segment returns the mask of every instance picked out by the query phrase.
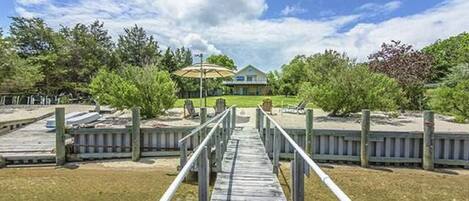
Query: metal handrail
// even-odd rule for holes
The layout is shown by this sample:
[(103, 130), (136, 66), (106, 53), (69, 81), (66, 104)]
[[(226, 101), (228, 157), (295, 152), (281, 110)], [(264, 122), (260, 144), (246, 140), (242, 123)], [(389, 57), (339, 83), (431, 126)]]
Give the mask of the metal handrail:
[[(205, 138), (199, 145), (190, 158), (184, 166), (163, 195), (160, 199), (160, 201), (169, 201), (173, 197), (181, 183), (182, 183), (184, 179), (189, 172), (189, 171), (201, 154), (210, 141), (215, 132), (216, 132), (218, 125), (220, 125), (227, 116), (229, 113), (229, 111), (233, 106), (231, 107), (220, 114), (221, 116), (218, 120), (214, 126), (209, 132)], [(198, 128), (206, 128), (204, 127), (208, 124), (203, 124)]]
[(342, 201), (349, 201), (351, 200), (333, 181), (325, 172), (321, 170), (321, 169), (304, 151), (288, 134), (279, 124), (260, 107), (258, 105), (258, 107), (263, 114), (264, 115), (269, 119), (282, 135), (292, 146), (303, 159), (314, 171), (319, 177), (323, 183), (327, 186), (338, 199)]
[(178, 141), (179, 144), (188, 139), (192, 136), (196, 134), (203, 129), (209, 125), (207, 124), (209, 124), (220, 118), (220, 117), (224, 115), (224, 113), (228, 112), (233, 106), (232, 106), (221, 113), (212, 118), (196, 128), (191, 131), (192, 132), (182, 138)]

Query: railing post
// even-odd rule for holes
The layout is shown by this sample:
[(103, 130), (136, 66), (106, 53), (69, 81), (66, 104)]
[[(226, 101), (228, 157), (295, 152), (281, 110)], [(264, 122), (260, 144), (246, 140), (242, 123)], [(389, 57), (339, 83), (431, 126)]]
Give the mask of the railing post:
[(256, 122), (255, 126), (257, 130), (258, 129), (259, 132), (260, 130), (259, 131), (260, 127), (260, 118), (261, 114), (260, 109), (258, 106), (256, 109), (256, 120), (255, 124)]
[(362, 168), (363, 167), (368, 167), (368, 161), (369, 157), (368, 152), (368, 146), (369, 142), (368, 141), (368, 137), (370, 129), (370, 110), (365, 109), (363, 110), (362, 111), (361, 131), (360, 156), (360, 159)]
[(434, 113), (431, 111), (424, 111), (424, 120), (423, 147), (423, 159), (422, 166), (423, 164), (423, 169), (428, 170), (433, 170), (434, 168), (434, 148), (433, 144), (434, 126)]
[[(207, 108), (203, 107), (201, 108), (200, 109), (200, 125), (204, 124), (207, 120)], [(199, 143), (201, 143), (205, 138), (206, 133), (207, 135), (206, 131), (206, 128), (202, 128), (199, 133)]]
[(198, 174), (198, 188), (199, 192), (198, 199), (200, 201), (208, 201), (209, 197), (209, 170), (208, 149), (206, 146), (204, 146), (201, 153), (199, 157)]
[(227, 119), (225, 124), (226, 128), (224, 133), (223, 134), (223, 155), (225, 155), (226, 148), (228, 147), (228, 142), (229, 136), (231, 132), (231, 127), (230, 122), (231, 124), (229, 117), (230, 119), (230, 114), (227, 115), (228, 119)]
[(300, 154), (299, 155), (296, 149), (294, 152), (294, 157), (293, 161), (291, 161), (293, 167), (292, 167), (291, 171), (292, 175), (291, 174), (292, 180), (292, 200), (295, 201), (303, 201), (304, 199), (304, 167), (303, 160)]
[(6, 162), (5, 158), (1, 155), (0, 156), (0, 169), (3, 168), (7, 167), (6, 166)]
[(264, 129), (264, 115), (261, 111), (260, 115), (259, 124), (259, 132), (262, 142), (266, 143), (265, 142)]
[(274, 130), (274, 136), (273, 153), (273, 173), (277, 175), (278, 175), (279, 169), (279, 165), (280, 147), (281, 147), (280, 144), (281, 140), (280, 139), (280, 131), (276, 130), (278, 129), (276, 127)]
[(315, 146), (311, 143), (313, 142), (312, 136), (313, 130), (313, 109), (309, 109), (309, 107), (306, 111), (306, 124), (305, 141), (306, 147), (305, 152), (308, 154), (313, 155), (312, 151), (312, 147)]
[(186, 141), (182, 141), (180, 144), (180, 169), (182, 169), (185, 165), (187, 162), (187, 150)]
[[(298, 137), (298, 141), (297, 143), (304, 151), (306, 146), (307, 148), (306, 139), (307, 138), (304, 138), (300, 137), (299, 139)], [(303, 173), (308, 176), (309, 176), (309, 169), (310, 169), (308, 164), (302, 159), (303, 167), (304, 172)]]
[(132, 161), (139, 161), (140, 159), (141, 152), (140, 145), (140, 109), (137, 107), (133, 107), (132, 110), (132, 131), (131, 135), (132, 141)]
[(265, 146), (268, 157), (272, 157), (272, 135), (270, 134), (271, 132), (271, 123), (269, 118), (266, 118), (266, 122), (265, 139)]
[(65, 109), (63, 108), (56, 108), (55, 113), (55, 118), (56, 128), (55, 126), (56, 132), (56, 145), (55, 149), (56, 155), (56, 165), (60, 166), (65, 164), (66, 163), (66, 159), (65, 138)]
[(224, 126), (225, 130), (229, 128), (230, 122), (230, 116), (231, 112), (229, 111), (228, 110), (224, 120)]
[(233, 116), (231, 116), (232, 126), (231, 124), (232, 128), (232, 132), (231, 130), (230, 134), (231, 135), (233, 131), (236, 127), (236, 107), (234, 107), (236, 106), (232, 107), (231, 115)]
[[(221, 141), (222, 139), (221, 135), (223, 135), (224, 131), (223, 131), (225, 128), (220, 129), (217, 127), (215, 139), (216, 141), (216, 167), (217, 172), (221, 172), (222, 168), (222, 162), (223, 154), (222, 145)], [(221, 130), (221, 134), (220, 132)]]

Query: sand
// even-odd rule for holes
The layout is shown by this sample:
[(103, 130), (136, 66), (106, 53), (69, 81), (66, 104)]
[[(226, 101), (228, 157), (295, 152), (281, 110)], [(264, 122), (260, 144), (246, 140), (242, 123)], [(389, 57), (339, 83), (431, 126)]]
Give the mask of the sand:
[[(381, 112), (371, 112), (371, 130), (388, 131), (423, 131), (423, 118), (421, 112), (415, 112), (402, 114), (396, 118), (391, 118)], [(320, 129), (341, 129), (346, 130), (350, 129), (357, 130), (361, 130), (361, 118), (359, 114), (352, 115), (351, 117), (328, 117), (326, 112), (325, 112), (320, 109), (314, 109), (313, 127)], [(279, 108), (275, 108), (273, 117), (283, 128), (305, 128), (305, 121), (306, 119), (304, 114), (281, 113)], [(464, 124), (451, 122), (451, 118), (447, 116), (436, 114), (435, 117), (435, 132), (464, 132), (469, 133), (469, 123)]]
[(38, 118), (48, 114), (51, 115), (54, 113), (56, 107), (65, 107), (66, 113), (74, 112), (78, 112), (89, 111), (90, 109), (94, 109), (94, 106), (86, 105), (73, 104), (71, 105), (16, 105), (0, 106), (0, 122), (20, 120), (34, 118)]

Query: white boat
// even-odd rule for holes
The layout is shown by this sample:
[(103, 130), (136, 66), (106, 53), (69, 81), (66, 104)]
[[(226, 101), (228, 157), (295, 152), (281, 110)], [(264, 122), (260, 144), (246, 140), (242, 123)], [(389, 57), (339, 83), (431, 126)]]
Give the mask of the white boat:
[[(65, 122), (67, 126), (71, 126), (76, 125), (88, 123), (98, 120), (100, 117), (99, 113), (95, 112), (89, 112), (91, 113), (85, 112), (73, 112), (65, 115)], [(47, 120), (46, 124), (46, 128), (55, 128), (55, 115), (54, 117)]]

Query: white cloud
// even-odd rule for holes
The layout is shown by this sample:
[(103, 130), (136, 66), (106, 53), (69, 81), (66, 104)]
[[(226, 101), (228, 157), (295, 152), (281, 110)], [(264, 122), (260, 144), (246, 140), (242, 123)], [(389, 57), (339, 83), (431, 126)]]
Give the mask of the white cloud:
[[(153, 34), (163, 47), (169, 46), (174, 47), (186, 46), (197, 52), (212, 54), (224, 53), (234, 58), (238, 66), (252, 64), (266, 70), (278, 68), (297, 54), (309, 54), (321, 52), (325, 49), (334, 49), (345, 52), (351, 56), (363, 60), (371, 53), (379, 48), (380, 44), (392, 40), (401, 40), (406, 43), (412, 44), (419, 48), (429, 44), (440, 38), (444, 38), (465, 31), (469, 31), (469, 1), (463, 0), (450, 0), (424, 12), (409, 16), (399, 17), (378, 23), (359, 23), (362, 15), (336, 16), (321, 20), (308, 20), (291, 17), (284, 17), (276, 19), (264, 19), (260, 17), (267, 9), (267, 4), (262, 0), (235, 0), (231, 1), (217, 0), (198, 0), (184, 1), (160, 0), (80, 0), (74, 3), (57, 3), (50, 1), (38, 7), (32, 8), (18, 4), (16, 10), (19, 15), (43, 17), (51, 26), (58, 28), (60, 24), (67, 25), (72, 25), (76, 23), (89, 23), (97, 19), (103, 21), (107, 29), (115, 36), (122, 32), (123, 28), (132, 26), (136, 24), (145, 28), (149, 34)], [(353, 23), (358, 23), (349, 30), (343, 30), (344, 26)], [(397, 7), (390, 5), (386, 5), (388, 9)]]
[(209, 43), (207, 40), (203, 39), (200, 35), (192, 33), (186, 35), (182, 41), (182, 46), (184, 46), (191, 49), (194, 53), (201, 53), (199, 52), (210, 54), (221, 54), (221, 51), (217, 49), (214, 45)]
[(295, 15), (302, 14), (306, 12), (307, 12), (307, 10), (303, 8), (298, 5), (288, 5), (283, 9), (281, 10), (281, 14), (284, 16), (290, 16)]
[(368, 3), (364, 4), (358, 8), (358, 10), (365, 11), (385, 12), (390, 12), (400, 8), (400, 7), (402, 3), (401, 1), (392, 1), (385, 4), (372, 3)]
[(47, 0), (17, 0), (17, 4), (18, 3), (22, 5), (33, 5), (42, 4), (47, 2)]

